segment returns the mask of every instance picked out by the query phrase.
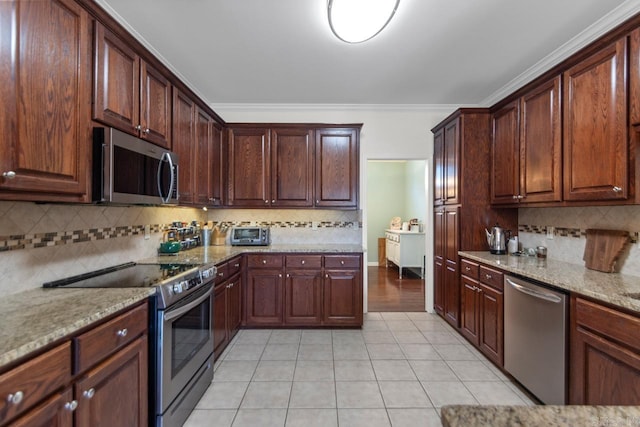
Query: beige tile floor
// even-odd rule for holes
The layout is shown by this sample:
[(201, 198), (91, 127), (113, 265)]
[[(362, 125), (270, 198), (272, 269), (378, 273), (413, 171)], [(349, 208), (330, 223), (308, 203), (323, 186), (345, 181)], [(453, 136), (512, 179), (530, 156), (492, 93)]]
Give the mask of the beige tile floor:
[(300, 426), (308, 427), (319, 426), (375, 427), (380, 426), (440, 426), (439, 407), (450, 404), (534, 405), (533, 401), (438, 316), (425, 313), (368, 313), (362, 330), (241, 330), (216, 363), (213, 382), (186, 423), (185, 427)]

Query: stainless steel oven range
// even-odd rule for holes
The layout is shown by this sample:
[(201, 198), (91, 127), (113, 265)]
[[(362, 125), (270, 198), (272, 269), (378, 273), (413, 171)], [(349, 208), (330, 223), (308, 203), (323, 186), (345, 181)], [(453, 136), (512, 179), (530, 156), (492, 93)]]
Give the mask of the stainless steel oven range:
[(213, 303), (212, 291), (217, 269), (212, 265), (202, 266), (174, 264), (142, 264), (128, 263), (94, 272), (47, 283), (43, 287), (68, 287), (99, 288), (148, 287), (152, 286), (156, 288), (155, 298), (151, 299), (149, 326), (150, 343), (149, 378), (150, 424), (159, 427), (181, 427), (213, 379)]

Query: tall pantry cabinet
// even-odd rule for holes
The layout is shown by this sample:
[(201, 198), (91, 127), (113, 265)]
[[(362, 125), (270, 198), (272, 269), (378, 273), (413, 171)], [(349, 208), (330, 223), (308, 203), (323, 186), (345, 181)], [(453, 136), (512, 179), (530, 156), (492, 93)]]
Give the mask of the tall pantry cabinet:
[(506, 230), (517, 230), (517, 209), (495, 209), (490, 207), (489, 171), (490, 167), (490, 116), (487, 109), (477, 109), (463, 108), (456, 111), (431, 130), (434, 135), (434, 309), (453, 326), (458, 328), (460, 321), (460, 263), (458, 251), (465, 250), (488, 250), (484, 228), (490, 228), (497, 223)]

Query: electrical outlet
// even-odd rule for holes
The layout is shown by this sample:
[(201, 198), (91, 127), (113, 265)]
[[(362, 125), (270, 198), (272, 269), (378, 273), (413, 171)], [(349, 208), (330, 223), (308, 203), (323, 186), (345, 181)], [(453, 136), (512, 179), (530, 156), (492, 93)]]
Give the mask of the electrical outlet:
[(554, 239), (555, 227), (551, 226), (547, 226), (546, 229), (546, 238), (549, 239)]
[(149, 240), (150, 238), (150, 224), (149, 226), (148, 224), (144, 226), (144, 238), (145, 240)]

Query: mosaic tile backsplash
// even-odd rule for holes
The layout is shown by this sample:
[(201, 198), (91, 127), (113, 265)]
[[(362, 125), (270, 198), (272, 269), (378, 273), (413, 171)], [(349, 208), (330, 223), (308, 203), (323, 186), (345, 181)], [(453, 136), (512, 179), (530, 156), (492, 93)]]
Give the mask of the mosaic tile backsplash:
[[(266, 225), (272, 227), (272, 243), (305, 243), (324, 242), (361, 244), (360, 215), (357, 211), (346, 211), (258, 210), (211, 210), (207, 212), (195, 208), (83, 205), (39, 204), (24, 202), (0, 202), (0, 293), (9, 294), (41, 286), (45, 282), (155, 255), (162, 237), (162, 231), (173, 221), (212, 221), (229, 225)], [(144, 238), (145, 225), (150, 229), (149, 239)]]
[[(528, 208), (521, 208), (518, 212), (519, 229), (518, 233), (521, 247), (547, 246), (547, 257), (579, 265), (584, 265), (583, 257), (586, 241), (586, 229), (600, 229), (624, 230), (629, 232), (630, 239), (619, 261), (621, 264), (620, 273), (636, 276), (640, 276), (640, 246), (639, 242), (640, 230), (640, 206), (601, 206), (597, 207)], [(554, 227), (553, 240), (546, 237), (547, 227)]]

